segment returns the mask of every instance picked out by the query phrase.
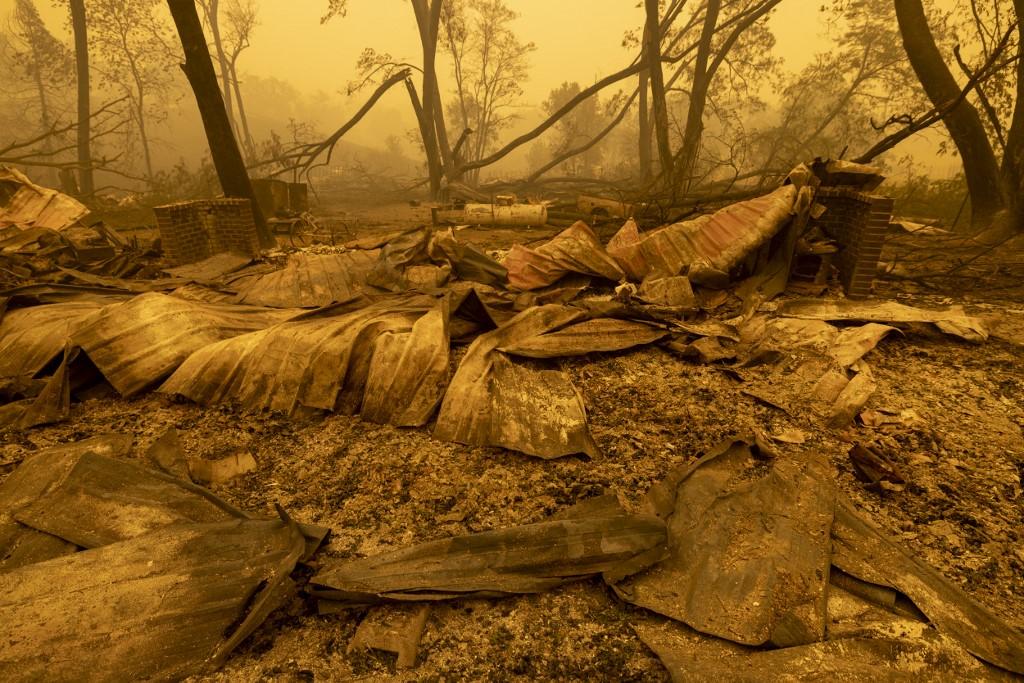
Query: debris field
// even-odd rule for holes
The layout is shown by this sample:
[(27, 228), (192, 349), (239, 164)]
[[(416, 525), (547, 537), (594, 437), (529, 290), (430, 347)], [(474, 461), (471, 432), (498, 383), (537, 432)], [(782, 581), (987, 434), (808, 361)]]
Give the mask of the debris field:
[(830, 226), (828, 198), (872, 191), (882, 179), (869, 167), (820, 160), (797, 168), (776, 190), (676, 223), (647, 230), (627, 214), (609, 234), (579, 220), (545, 239), (525, 238), (500, 247), (468, 240), (460, 226), (400, 226), (363, 233), (346, 243), (248, 254), (223, 250), (193, 262), (169, 263), (159, 250), (94, 222), (76, 201), (5, 169), (6, 205), (0, 212), (0, 512), (0, 622), (5, 624), (0, 673), (4, 680), (158, 679), (163, 680), (531, 679), (722, 680), (1012, 680), (1024, 674), (1024, 572), (1022, 303), (876, 284), (874, 297), (858, 296), (867, 251), (871, 268), (910, 270), (900, 244), (946, 237), (906, 229), (885, 248), (867, 231), (852, 242)]

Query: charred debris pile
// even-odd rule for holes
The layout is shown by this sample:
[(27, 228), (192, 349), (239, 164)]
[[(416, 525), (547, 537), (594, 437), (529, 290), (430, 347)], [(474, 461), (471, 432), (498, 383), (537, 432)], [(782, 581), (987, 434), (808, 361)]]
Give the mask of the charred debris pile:
[[(498, 254), (462, 239), (454, 227), (426, 226), (334, 246), (256, 253), (205, 245), (209, 255), (172, 264), (158, 252), (88, 219), (84, 205), (4, 168), (0, 184), (0, 426), (22, 431), (69, 419), (72, 402), (88, 396), (157, 392), (206, 406), (225, 403), (300, 417), (333, 412), (400, 427), (427, 429), (437, 440), (502, 448), (538, 458), (604, 457), (588, 428), (587, 407), (569, 375), (553, 359), (656, 345), (696, 363), (716, 365), (742, 393), (781, 411), (813, 414), (824, 430), (902, 418), (865, 408), (876, 385), (866, 355), (886, 338), (922, 324), (974, 344), (986, 342), (986, 323), (957, 306), (924, 309), (867, 297), (892, 207), (870, 194), (882, 178), (872, 169), (837, 161), (798, 166), (776, 190), (679, 223), (642, 231), (624, 204), (583, 198), (579, 206), (624, 216), (608, 241), (580, 220), (541, 244), (517, 244)], [(587, 499), (543, 522), (443, 539), (373, 556), (309, 563), (331, 530), (294, 520), (284, 508), (268, 518), (235, 507), (205, 488), (256, 466), (245, 459), (198, 463), (185, 456), (172, 429), (141, 454), (127, 435), (112, 434), (36, 451), (0, 483), (0, 616), (6, 644), (0, 651), (0, 674), (5, 680), (103, 678), (175, 679), (213, 670), (276, 609), (300, 592), (325, 614), (377, 605), (357, 631), (352, 645), (395, 651), (400, 666), (413, 666), (430, 602), (535, 593), (575, 581), (602, 581), (618, 600), (666, 617), (659, 628), (637, 624), (635, 631), (677, 680), (901, 678), (998, 680), (1024, 673), (1024, 636), (883, 534), (837, 488), (828, 461), (819, 454), (781, 455), (762, 434), (741, 434), (690, 464), (666, 472), (636, 510), (610, 495)], [(849, 457), (871, 487), (903, 484), (898, 467), (867, 444), (856, 444)], [(519, 212), (542, 221), (542, 210)]]

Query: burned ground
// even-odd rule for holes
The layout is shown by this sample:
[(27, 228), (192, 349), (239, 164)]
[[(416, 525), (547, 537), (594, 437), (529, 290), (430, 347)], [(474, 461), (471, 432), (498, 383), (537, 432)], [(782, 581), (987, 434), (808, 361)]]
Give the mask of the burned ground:
[[(212, 458), (248, 450), (259, 464), (254, 472), (213, 488), (217, 495), (247, 511), (271, 513), (276, 502), (297, 519), (333, 528), (332, 537), (312, 564), (371, 555), (419, 542), (539, 521), (579, 501), (613, 491), (635, 509), (648, 489), (676, 465), (691, 462), (723, 439), (753, 430), (780, 437), (780, 452), (810, 449), (827, 455), (836, 471), (838, 484), (875, 523), (1019, 630), (1024, 626), (1024, 557), (1020, 536), (1024, 523), (1021, 483), (1024, 472), (1024, 368), (1020, 346), (996, 336), (979, 346), (921, 328), (890, 336), (868, 355), (878, 387), (867, 408), (904, 414), (901, 421), (872, 428), (859, 423), (842, 430), (825, 429), (817, 417), (802, 411), (789, 415), (741, 393), (741, 382), (717, 366), (693, 364), (660, 347), (533, 363), (566, 369), (584, 399), (593, 435), (604, 456), (593, 460), (576, 457), (545, 461), (497, 448), (476, 448), (432, 440), (429, 429), (402, 429), (335, 414), (305, 421), (223, 407), (205, 408), (153, 394), (134, 399), (96, 398), (73, 405), (70, 421), (22, 433), (4, 432), (0, 454), (4, 477), (33, 449), (113, 431), (135, 436), (137, 457), (170, 426), (177, 428), (186, 454)], [(631, 628), (660, 619), (620, 601), (601, 581), (593, 580), (530, 596), (439, 603), (431, 607), (415, 670), (398, 671), (393, 654), (347, 649), (365, 609), (318, 617), (314, 601), (299, 596), (269, 619), (231, 655), (222, 670), (202, 680), (483, 679), (621, 678), (627, 680), (664, 680), (668, 674)], [(853, 441), (872, 443), (896, 463), (907, 481), (903, 487), (872, 488), (857, 479), (847, 454)], [(982, 292), (973, 311), (1019, 322), (1021, 304), (1000, 296), (997, 309)], [(905, 284), (881, 283), (910, 303), (937, 303), (949, 292), (908, 293)], [(511, 236), (526, 243), (533, 232)], [(382, 228), (367, 220), (366, 233)], [(453, 369), (463, 352), (455, 348)]]

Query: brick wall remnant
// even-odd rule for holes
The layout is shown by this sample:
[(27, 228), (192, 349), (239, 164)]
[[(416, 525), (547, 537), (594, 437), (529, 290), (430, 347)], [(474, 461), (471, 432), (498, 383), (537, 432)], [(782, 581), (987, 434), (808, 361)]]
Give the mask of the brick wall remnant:
[(259, 240), (249, 199), (220, 198), (209, 200), (196, 200), (155, 207), (158, 226), (165, 255), (173, 264), (180, 265), (201, 261), (215, 254), (229, 252), (254, 257), (259, 255)]
[(814, 222), (831, 238), (838, 242), (841, 248), (835, 260), (841, 282), (849, 299), (864, 299), (870, 295), (879, 260), (892, 214), (893, 198), (869, 194), (850, 187), (819, 187), (816, 197), (817, 202), (825, 206), (827, 210)]

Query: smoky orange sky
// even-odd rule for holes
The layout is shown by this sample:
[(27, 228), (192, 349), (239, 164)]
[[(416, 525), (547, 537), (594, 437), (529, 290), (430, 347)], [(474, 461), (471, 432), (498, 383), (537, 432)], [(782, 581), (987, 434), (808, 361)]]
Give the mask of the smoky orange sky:
[[(240, 73), (274, 78), (290, 83), (304, 93), (324, 92), (322, 119), (318, 122), (325, 131), (343, 121), (363, 103), (367, 91), (349, 97), (344, 94), (361, 51), (368, 47), (419, 63), (419, 40), (412, 11), (407, 0), (349, 0), (347, 16), (320, 23), (328, 0), (257, 0), (259, 24), (252, 36), (252, 44), (239, 62)], [(628, 64), (636, 54), (622, 46), (625, 31), (643, 25), (643, 5), (635, 0), (508, 0), (506, 4), (520, 15), (516, 24), (521, 41), (535, 43), (536, 51), (531, 54), (529, 79), (523, 83), (522, 126), (529, 125), (540, 117), (539, 105), (553, 88), (565, 81), (577, 81), (585, 85)], [(770, 25), (777, 39), (776, 52), (787, 70), (798, 71), (817, 53), (827, 51), (831, 42), (825, 15), (820, 9), (826, 0), (784, 0), (770, 17)], [(405, 94), (394, 91), (381, 100), (377, 109), (346, 138), (370, 146), (392, 134), (402, 135), (415, 124)], [(936, 174), (945, 175), (959, 168), (956, 158), (934, 156), (936, 134), (928, 133), (902, 147)], [(68, 36), (63, 3), (37, 0), (37, 6), (56, 35)], [(946, 11), (967, 0), (931, 0), (930, 7)], [(0, 16), (7, 17), (13, 8), (13, 0), (0, 0)], [(448, 77), (447, 62), (438, 64), (443, 86)], [(283, 120), (288, 121), (287, 103), (282, 103)]]

